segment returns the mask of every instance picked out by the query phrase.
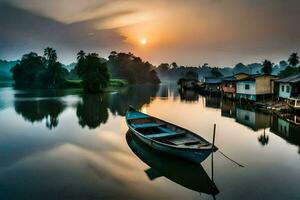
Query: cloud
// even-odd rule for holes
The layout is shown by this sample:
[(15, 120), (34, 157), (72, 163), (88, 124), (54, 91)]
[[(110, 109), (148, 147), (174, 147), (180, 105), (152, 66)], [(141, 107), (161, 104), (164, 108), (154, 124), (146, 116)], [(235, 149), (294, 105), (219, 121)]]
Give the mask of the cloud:
[[(7, 28), (1, 28), (0, 49), (0, 56), (7, 55), (18, 52), (47, 45), (55, 45), (64, 52), (63, 56), (83, 48), (107, 53), (111, 50), (131, 51), (136, 54), (155, 63), (176, 61), (183, 64), (199, 64), (206, 62), (216, 65), (230, 65), (240, 61), (248, 62), (259, 61), (266, 57), (275, 61), (286, 57), (293, 51), (299, 50), (300, 40), (300, 27), (294, 23), (300, 18), (300, 1), (296, 0), (225, 0), (154, 0), (150, 1), (144, 0), (49, 0), (42, 1), (37, 0), (10, 0), (9, 8), (15, 11), (10, 13), (4, 10), (1, 14), (1, 25), (11, 20), (6, 19), (15, 19), (14, 23), (6, 24)], [(147, 48), (139, 46), (139, 40), (146, 37), (148, 41)], [(19, 16), (27, 14), (24, 18)], [(34, 23), (30, 22), (32, 17)]]
[(97, 30), (91, 21), (84, 21), (86, 22), (68, 24), (19, 8), (7, 3), (0, 3), (0, 57), (8, 56), (12, 54), (16, 54), (18, 55), (30, 51), (37, 51), (41, 50), (47, 46), (52, 46), (63, 52), (71, 52), (75, 55), (76, 52), (81, 49), (94, 50), (102, 49), (104, 52), (116, 46), (122, 46), (123, 37), (118, 34), (116, 30), (111, 29), (103, 30)]

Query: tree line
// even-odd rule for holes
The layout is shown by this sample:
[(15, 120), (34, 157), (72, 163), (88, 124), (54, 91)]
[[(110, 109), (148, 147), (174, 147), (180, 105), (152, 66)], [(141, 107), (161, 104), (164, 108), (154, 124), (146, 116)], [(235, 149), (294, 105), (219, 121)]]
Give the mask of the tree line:
[[(286, 77), (296, 73), (300, 73), (300, 67), (298, 66), (299, 62), (299, 57), (297, 53), (292, 53), (288, 59), (288, 63), (289, 65), (283, 70), (279, 73), (279, 76), (282, 77)], [(272, 63), (269, 59), (268, 61), (267, 59), (263, 61), (262, 73), (267, 74), (271, 74), (273, 70), (274, 63)]]
[(74, 69), (78, 78), (78, 82), (68, 80), (69, 75), (70, 73), (58, 60), (57, 54), (55, 49), (48, 47), (44, 50), (43, 57), (34, 52), (23, 55), (21, 60), (10, 70), (13, 75), (13, 79), (17, 88), (48, 88), (46, 89), (72, 87), (80, 86), (87, 92), (100, 92), (109, 86), (110, 80), (112, 78), (117, 78), (126, 79), (129, 83), (134, 84), (150, 83), (155, 84), (160, 83), (160, 80), (157, 75), (153, 65), (148, 62), (143, 61), (141, 58), (135, 56), (131, 53), (118, 53), (114, 51), (111, 53), (108, 60), (103, 59), (96, 53), (86, 53), (82, 50), (77, 53), (77, 62)]
[(159, 79), (154, 66), (147, 61), (146, 62), (141, 59), (141, 58), (136, 56), (131, 53), (117, 53), (116, 51), (112, 51), (110, 55), (109, 56), (108, 65), (112, 75), (118, 78), (124, 79), (128, 80), (129, 83), (160, 83), (160, 79)]
[[(172, 79), (177, 79), (190, 77), (190, 74), (194, 73), (194, 77), (199, 74), (205, 77), (210, 77), (219, 78), (223, 76), (229, 76), (239, 72), (242, 72), (251, 74), (255, 73), (272, 74), (277, 66), (269, 60), (265, 59), (262, 63), (254, 63), (247, 66), (241, 63), (237, 64), (234, 68), (228, 68), (230, 67), (225, 68), (211, 67), (206, 63), (201, 66), (197, 67), (189, 66), (178, 66), (177, 63), (173, 62), (171, 64), (165, 63), (161, 63), (156, 69), (157, 73), (159, 74), (161, 78)], [(290, 55), (287, 61), (281, 61), (279, 66), (284, 66), (278, 75), (281, 77), (285, 77), (296, 73), (300, 73), (300, 67), (298, 66), (299, 62), (299, 55), (295, 52)]]

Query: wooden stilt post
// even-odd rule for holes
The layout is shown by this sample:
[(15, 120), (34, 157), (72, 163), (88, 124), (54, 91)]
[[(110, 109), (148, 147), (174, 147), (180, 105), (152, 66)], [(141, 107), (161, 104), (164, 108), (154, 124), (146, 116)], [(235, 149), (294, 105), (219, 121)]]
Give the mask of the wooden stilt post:
[[(211, 160), (211, 177), (213, 184), (214, 182), (214, 162), (213, 164), (214, 157), (213, 159), (214, 149), (215, 138), (216, 130), (216, 124), (214, 124), (213, 139), (212, 153)], [(215, 196), (213, 195), (214, 200), (215, 198)]]
[(212, 150), (213, 152), (215, 142), (215, 138), (216, 130), (216, 124), (214, 124), (213, 138), (213, 146)]

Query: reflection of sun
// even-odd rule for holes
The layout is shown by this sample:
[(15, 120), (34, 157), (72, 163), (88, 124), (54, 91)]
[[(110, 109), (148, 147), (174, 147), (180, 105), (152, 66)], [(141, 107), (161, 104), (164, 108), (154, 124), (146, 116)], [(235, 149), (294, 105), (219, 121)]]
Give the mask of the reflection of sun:
[(148, 41), (147, 40), (146, 38), (142, 38), (140, 41), (140, 42), (142, 45), (146, 45)]
[(147, 108), (145, 107), (143, 107), (141, 111), (146, 114), (147, 114)]

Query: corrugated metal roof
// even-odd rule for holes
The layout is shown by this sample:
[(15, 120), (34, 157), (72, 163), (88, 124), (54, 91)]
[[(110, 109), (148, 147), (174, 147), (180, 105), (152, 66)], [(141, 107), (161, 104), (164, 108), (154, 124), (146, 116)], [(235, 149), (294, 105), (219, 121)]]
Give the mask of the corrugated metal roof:
[(230, 76), (222, 78), (222, 81), (236, 81), (237, 80), (235, 76)]
[(219, 78), (205, 78), (205, 83), (210, 84), (216, 84), (221, 83), (221, 79)]
[(288, 77), (277, 80), (276, 82), (289, 83), (296, 83), (300, 82), (300, 73), (296, 74), (289, 76)]
[(255, 75), (251, 75), (245, 78), (237, 80), (237, 82), (244, 81), (251, 81), (249, 80), (254, 81), (255, 81), (257, 77), (266, 76), (268, 76), (276, 78), (277, 76), (272, 75), (260, 74), (253, 74)]

